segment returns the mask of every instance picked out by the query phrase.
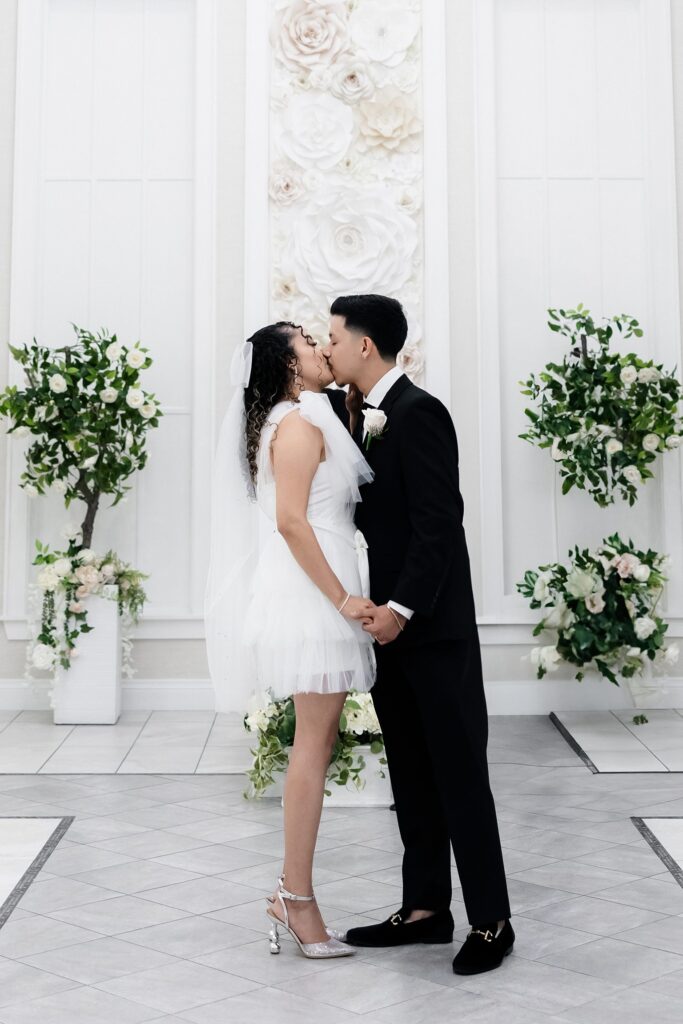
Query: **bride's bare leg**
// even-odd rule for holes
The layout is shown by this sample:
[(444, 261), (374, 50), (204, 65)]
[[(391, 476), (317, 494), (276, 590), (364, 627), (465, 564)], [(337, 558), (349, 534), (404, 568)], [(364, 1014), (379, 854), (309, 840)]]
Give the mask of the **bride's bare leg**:
[[(294, 695), (296, 714), (296, 731), (284, 788), (284, 828), (285, 832), (284, 887), (294, 894), (310, 895), (312, 891), (312, 865), (322, 806), (326, 772), (337, 733), (346, 694), (319, 694), (308, 693)], [(327, 941), (328, 936), (316, 902), (297, 902), (286, 901), (291, 925), (303, 943)], [(277, 899), (272, 907), (278, 917), (283, 918), (282, 904)]]

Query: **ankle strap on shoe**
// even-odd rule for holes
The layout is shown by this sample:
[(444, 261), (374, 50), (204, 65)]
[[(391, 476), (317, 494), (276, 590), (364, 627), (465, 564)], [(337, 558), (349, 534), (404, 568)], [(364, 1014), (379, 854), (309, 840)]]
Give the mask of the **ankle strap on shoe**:
[(311, 901), (315, 899), (315, 894), (307, 895), (308, 896), (294, 894), (285, 889), (283, 882), (284, 882), (284, 875), (281, 875), (278, 880), (278, 895), (287, 899), (295, 901)]

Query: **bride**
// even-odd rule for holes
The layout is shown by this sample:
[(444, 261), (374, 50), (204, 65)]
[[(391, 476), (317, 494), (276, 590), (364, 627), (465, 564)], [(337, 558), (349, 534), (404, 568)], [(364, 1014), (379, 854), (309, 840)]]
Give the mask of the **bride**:
[(205, 601), (207, 651), (218, 711), (245, 712), (251, 699), (267, 690), (269, 700), (294, 696), (296, 731), (284, 788), (285, 857), (275, 895), (267, 897), (272, 953), (280, 952), (278, 927), (286, 927), (305, 956), (322, 958), (351, 955), (355, 950), (326, 929), (312, 891), (312, 863), (322, 807), (325, 778), (348, 690), (367, 691), (373, 685), (376, 668), (371, 636), (361, 628), (370, 608), (366, 544), (354, 525), (354, 507), (359, 498), (359, 485), (372, 480), (372, 471), (333, 410), (324, 388), (334, 379), (316, 343), (298, 326), (281, 322), (259, 329), (235, 354), (231, 374), (237, 389), (222, 425), (214, 466), (210, 568)]

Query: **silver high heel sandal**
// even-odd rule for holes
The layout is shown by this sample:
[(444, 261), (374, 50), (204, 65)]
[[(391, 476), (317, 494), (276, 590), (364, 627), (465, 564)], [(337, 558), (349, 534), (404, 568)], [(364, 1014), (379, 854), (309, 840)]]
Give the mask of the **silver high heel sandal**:
[(275, 900), (272, 896), (266, 897), (266, 901), (272, 905), (265, 911), (271, 922), (271, 929), (269, 934), (271, 954), (278, 954), (281, 948), (278, 929), (284, 927), (290, 934), (297, 944), (303, 955), (309, 958), (328, 958), (354, 955), (355, 949), (333, 936), (326, 942), (308, 943), (303, 943), (289, 924), (289, 917), (285, 900), (302, 901), (311, 901), (315, 898), (314, 894), (307, 896), (302, 896), (291, 893), (284, 888), (284, 874), (278, 878), (278, 889), (277, 896), (282, 906), (284, 915), (284, 922), (279, 919), (272, 909)]

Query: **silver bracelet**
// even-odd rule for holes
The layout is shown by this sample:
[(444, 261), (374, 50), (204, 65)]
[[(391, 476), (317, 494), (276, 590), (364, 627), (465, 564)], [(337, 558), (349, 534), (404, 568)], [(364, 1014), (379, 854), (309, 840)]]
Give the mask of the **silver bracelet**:
[(347, 593), (345, 598), (341, 605), (339, 606), (338, 611), (341, 613), (347, 602), (349, 601), (350, 597), (350, 593)]
[(389, 611), (390, 611), (401, 631), (404, 631), (404, 627), (401, 623), (394, 611), (388, 604), (387, 606)]

